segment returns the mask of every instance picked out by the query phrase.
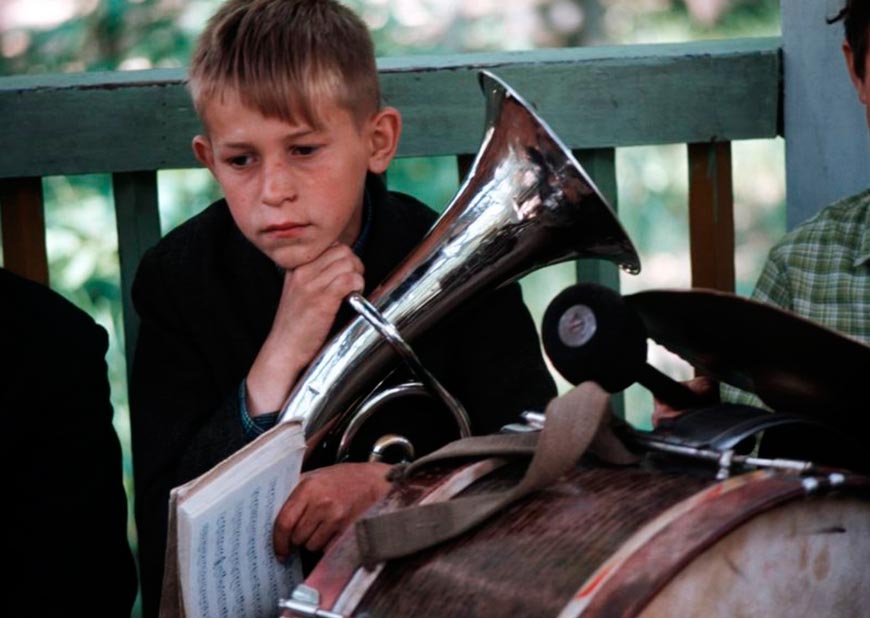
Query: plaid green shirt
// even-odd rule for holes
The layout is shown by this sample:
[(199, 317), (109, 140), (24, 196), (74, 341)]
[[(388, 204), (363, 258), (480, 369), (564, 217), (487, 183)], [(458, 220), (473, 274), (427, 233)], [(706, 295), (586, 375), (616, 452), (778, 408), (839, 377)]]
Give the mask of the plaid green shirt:
[[(834, 203), (784, 236), (772, 249), (752, 296), (756, 300), (778, 306), (870, 345), (870, 188), (858, 194)], [(759, 406), (759, 401), (752, 395), (723, 385), (722, 399)]]

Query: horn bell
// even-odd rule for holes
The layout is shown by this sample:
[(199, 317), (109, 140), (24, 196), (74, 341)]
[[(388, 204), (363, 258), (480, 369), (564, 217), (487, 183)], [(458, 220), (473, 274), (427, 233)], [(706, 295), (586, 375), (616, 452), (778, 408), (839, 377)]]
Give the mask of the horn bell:
[[(609, 260), (633, 275), (640, 271), (640, 260), (632, 243), (606, 201), (575, 158), (533, 110), (514, 90), (493, 74), (483, 70), (478, 79), (488, 103), (484, 139), (466, 179), (447, 208), (424, 239), (372, 293), (367, 300), (396, 327), (406, 341), (413, 341), (454, 309), (543, 266), (569, 260), (589, 258)], [(281, 410), (280, 421), (301, 420), (310, 450), (319, 443), (330, 427), (346, 422), (350, 410), (381, 380), (397, 359), (396, 352), (361, 315), (356, 317), (328, 342), (295, 387)]]

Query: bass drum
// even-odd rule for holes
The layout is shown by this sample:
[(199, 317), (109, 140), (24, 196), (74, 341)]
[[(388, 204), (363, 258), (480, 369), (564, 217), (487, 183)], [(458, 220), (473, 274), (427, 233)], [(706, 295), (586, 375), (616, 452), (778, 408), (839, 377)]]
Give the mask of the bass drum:
[[(812, 477), (762, 470), (716, 482), (708, 471), (665, 471), (651, 467), (610, 468), (581, 465), (554, 485), (516, 503), (475, 530), (435, 548), (367, 570), (360, 566), (352, 527), (336, 541), (304, 583), (318, 592), (317, 606), (328, 615), (377, 617), (422, 616), (794, 616), (865, 616), (870, 600), (870, 479), (841, 472)], [(454, 469), (432, 468), (397, 486), (372, 512), (379, 512), (509, 487), (522, 475), (522, 467), (491, 458)]]

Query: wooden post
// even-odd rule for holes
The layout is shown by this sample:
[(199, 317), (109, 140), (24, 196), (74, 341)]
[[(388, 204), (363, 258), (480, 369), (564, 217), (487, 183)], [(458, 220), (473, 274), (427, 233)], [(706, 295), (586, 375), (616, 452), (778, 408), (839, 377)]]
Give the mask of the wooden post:
[(118, 235), (124, 329), (125, 349), (128, 377), (130, 372), (138, 333), (139, 320), (132, 303), (131, 292), (134, 277), (142, 256), (146, 250), (155, 244), (161, 238), (157, 190), (157, 171), (144, 171), (113, 174), (113, 189)]
[(733, 292), (735, 287), (733, 197), (730, 142), (688, 144), (689, 164), (689, 215), (692, 286)]
[(45, 285), (49, 284), (49, 276), (45, 232), (45, 223), (43, 207), (43, 192), (41, 178), (37, 177), (0, 179), (0, 216), (2, 216), (2, 233), (4, 264), (7, 269), (29, 279)]
[[(614, 148), (598, 148), (572, 151), (576, 158), (588, 175), (616, 213), (618, 205), (617, 190), (616, 164), (615, 160), (616, 152)], [(578, 282), (590, 282), (608, 287), (618, 292), (620, 289), (619, 268), (609, 261), (594, 259), (577, 260), (575, 265)], [(625, 418), (625, 395), (623, 391), (612, 395), (611, 404), (615, 414), (621, 418)]]
[[(615, 148), (599, 148), (595, 149), (576, 150), (573, 154), (603, 195), (615, 212), (617, 212), (617, 180), (616, 175)], [(591, 282), (606, 286), (619, 292), (619, 268), (613, 263), (603, 260), (587, 260), (576, 261), (577, 282)]]

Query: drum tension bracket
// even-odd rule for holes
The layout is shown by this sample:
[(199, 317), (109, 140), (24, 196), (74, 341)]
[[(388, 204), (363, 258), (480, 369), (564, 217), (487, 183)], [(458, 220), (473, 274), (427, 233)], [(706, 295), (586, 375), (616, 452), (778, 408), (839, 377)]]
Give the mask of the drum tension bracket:
[(316, 618), (346, 618), (341, 614), (319, 608), (320, 600), (320, 594), (316, 589), (304, 584), (298, 584), (292, 592), (290, 599), (281, 599), (279, 602), (279, 609), (284, 610), (288, 610), (300, 616)]
[[(740, 455), (732, 449), (721, 450), (699, 448), (675, 443), (649, 436), (647, 432), (632, 430), (625, 432), (624, 437), (630, 441), (649, 450), (668, 453), (711, 462), (718, 465), (716, 480), (725, 480), (739, 467), (748, 467), (779, 470), (801, 474), (806, 474), (814, 471), (816, 467), (813, 462), (778, 458), (774, 459)], [(545, 416), (540, 413), (526, 411), (521, 416), (526, 425), (518, 424), (506, 426), (504, 430), (515, 432), (540, 430), (543, 426)], [(836, 482), (832, 478), (832, 486), (836, 486)]]
[(641, 435), (640, 432), (635, 432), (632, 438), (635, 442), (651, 450), (670, 453), (687, 457), (710, 461), (718, 465), (717, 480), (726, 480), (737, 467), (749, 467), (763, 469), (771, 469), (800, 474), (812, 473), (817, 468), (812, 462), (779, 458), (771, 459), (736, 454), (733, 449), (727, 449), (722, 451), (698, 448), (675, 444)]

